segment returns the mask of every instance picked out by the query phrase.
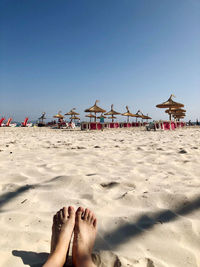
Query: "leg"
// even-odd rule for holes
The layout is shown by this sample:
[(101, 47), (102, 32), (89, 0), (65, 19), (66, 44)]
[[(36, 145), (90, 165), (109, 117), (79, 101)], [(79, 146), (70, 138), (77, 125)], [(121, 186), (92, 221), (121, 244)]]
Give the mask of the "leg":
[(74, 232), (74, 237), (72, 255), (73, 263), (75, 267), (94, 267), (94, 265), (92, 261), (91, 255), (96, 237), (97, 221), (93, 213), (88, 209), (85, 210), (81, 207), (79, 207), (76, 213), (75, 225)]
[(52, 231), (51, 246), (51, 250), (50, 255), (47, 261), (43, 266), (44, 267), (62, 267), (65, 263), (69, 246), (73, 231), (75, 222), (75, 213), (74, 208), (70, 206), (68, 209), (65, 207), (59, 211), (57, 213), (54, 217), (53, 222)]

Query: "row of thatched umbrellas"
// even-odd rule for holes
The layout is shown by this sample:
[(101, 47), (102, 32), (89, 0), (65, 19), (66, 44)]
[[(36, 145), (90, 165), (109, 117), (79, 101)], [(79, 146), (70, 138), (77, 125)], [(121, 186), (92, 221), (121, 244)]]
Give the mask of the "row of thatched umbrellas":
[(169, 118), (171, 122), (172, 116), (175, 118), (173, 119), (182, 119), (186, 116), (185, 115), (186, 110), (181, 108), (184, 107), (184, 104), (176, 102), (172, 100), (172, 97), (175, 97), (172, 93), (168, 100), (160, 104), (156, 105), (157, 108), (166, 108), (165, 113), (167, 113), (169, 114)]
[[(129, 122), (129, 117), (135, 117), (136, 119), (139, 118), (145, 119), (147, 120), (152, 118), (147, 115), (143, 115), (141, 111), (139, 111), (135, 114), (131, 113), (129, 110), (128, 106), (126, 106), (127, 112), (123, 113), (120, 113), (114, 110), (113, 107), (113, 103), (111, 106), (111, 110), (108, 112), (97, 105), (98, 101), (96, 101), (94, 105), (91, 107), (85, 110), (86, 113), (90, 113), (84, 117), (89, 117), (91, 122), (92, 117), (96, 123), (96, 119), (106, 118), (108, 117), (105, 116), (111, 116), (107, 119), (111, 119), (113, 123), (114, 119), (116, 119), (116, 115), (122, 115), (127, 117), (127, 122)], [(75, 112), (75, 108), (74, 108), (64, 115), (68, 115), (71, 116), (70, 118), (71, 122), (72, 120), (81, 119), (76, 115), (81, 115), (79, 113)], [(52, 117), (60, 119), (62, 120), (65, 117), (62, 115), (60, 110), (57, 115), (56, 115)], [(101, 115), (97, 117), (97, 114), (100, 113)], [(93, 113), (95, 114), (92, 114)]]

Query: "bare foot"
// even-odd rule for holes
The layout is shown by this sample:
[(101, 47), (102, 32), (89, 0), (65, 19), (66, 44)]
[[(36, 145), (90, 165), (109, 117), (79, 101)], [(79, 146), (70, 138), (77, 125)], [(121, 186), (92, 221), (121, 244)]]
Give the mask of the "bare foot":
[(70, 206), (68, 209), (65, 207), (59, 211), (54, 215), (53, 222), (52, 231), (51, 246), (51, 250), (50, 255), (47, 261), (44, 265), (44, 267), (63, 267), (64, 264), (66, 260), (68, 250), (74, 227), (75, 221), (75, 213), (74, 208)]
[(96, 229), (97, 221), (94, 214), (88, 209), (85, 210), (81, 207), (80, 206), (76, 212), (76, 215), (74, 233), (73, 249), (72, 252), (73, 263), (75, 267), (93, 267), (94, 265), (92, 261), (91, 255), (96, 237)]

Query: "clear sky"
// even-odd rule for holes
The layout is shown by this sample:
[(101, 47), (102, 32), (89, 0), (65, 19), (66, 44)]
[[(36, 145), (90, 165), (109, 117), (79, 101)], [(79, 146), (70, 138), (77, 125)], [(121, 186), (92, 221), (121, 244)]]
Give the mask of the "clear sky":
[(135, 112), (139, 109), (156, 119), (168, 119), (167, 115), (160, 109), (155, 108), (155, 104), (165, 101), (172, 92), (176, 96), (175, 101), (184, 103), (187, 110), (187, 119), (200, 119), (200, 0), (195, 0), (45, 0), (0, 0), (0, 116), (12, 116), (16, 120), (22, 120), (26, 115), (33, 119), (37, 119), (42, 111), (46, 111), (49, 119), (60, 110), (64, 113), (68, 112), (74, 106), (84, 119), (84, 109), (93, 105), (96, 99), (100, 100), (99, 105), (108, 111), (113, 103), (114, 109), (120, 112), (125, 111), (125, 105), (129, 106), (131, 112)]

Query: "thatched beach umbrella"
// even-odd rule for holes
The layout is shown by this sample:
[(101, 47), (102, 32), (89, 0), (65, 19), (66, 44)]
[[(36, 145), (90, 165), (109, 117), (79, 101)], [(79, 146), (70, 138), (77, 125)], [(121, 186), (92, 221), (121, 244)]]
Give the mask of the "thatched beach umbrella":
[(126, 106), (127, 112), (121, 114), (121, 115), (126, 116), (127, 116), (127, 124), (129, 121), (129, 117), (135, 117), (135, 114), (131, 113), (129, 110), (128, 106)]
[(45, 117), (46, 113), (44, 111), (41, 116), (42, 117), (37, 118), (39, 119), (39, 122), (40, 120), (43, 125), (45, 119), (47, 119)]
[(75, 110), (75, 108), (74, 108), (72, 109), (67, 113), (64, 115), (68, 115), (71, 116), (70, 119), (72, 121), (74, 116), (79, 115), (81, 115), (73, 110)]
[[(160, 104), (156, 105), (157, 108), (169, 108), (171, 110), (173, 108), (180, 108), (185, 106), (181, 103), (176, 102), (172, 100), (172, 97), (176, 97), (172, 94), (171, 95), (167, 101)], [(169, 113), (170, 121), (171, 119), (171, 113)]]
[(100, 101), (96, 100), (94, 105), (91, 107), (85, 110), (85, 112), (95, 113), (95, 122), (96, 120), (96, 114), (99, 113), (104, 113), (107, 111), (103, 109), (98, 106), (97, 107), (97, 103)]
[(108, 118), (102, 113), (101, 115), (97, 117), (99, 119), (104, 118)]
[(63, 119), (64, 117), (65, 116), (61, 115), (61, 111), (59, 111), (58, 114), (57, 114), (53, 116), (54, 118)]
[(172, 116), (176, 119), (182, 119), (186, 116), (182, 114), (178, 114), (180, 115), (174, 115)]
[(153, 119), (147, 115), (149, 114), (145, 115), (143, 113), (143, 118), (147, 120), (148, 123), (148, 119)]
[(84, 116), (90, 118), (90, 123), (92, 118), (96, 119), (96, 116), (92, 114), (87, 114), (89, 115)]
[(183, 113), (187, 111), (185, 109), (177, 108), (173, 108), (171, 109), (164, 110), (166, 111), (164, 112), (170, 114)]
[(80, 118), (74, 115), (74, 116), (71, 117), (71, 121), (74, 120), (80, 120)]
[(111, 110), (108, 112), (104, 114), (106, 115), (110, 115), (112, 116), (108, 118), (113, 120), (111, 121), (113, 122), (116, 117), (113, 115), (119, 115), (122, 113), (116, 112), (113, 108), (113, 103), (111, 106)]
[(112, 121), (113, 123), (113, 119), (114, 119), (118, 118), (114, 116), (110, 117), (108, 117), (108, 119), (112, 119)]

